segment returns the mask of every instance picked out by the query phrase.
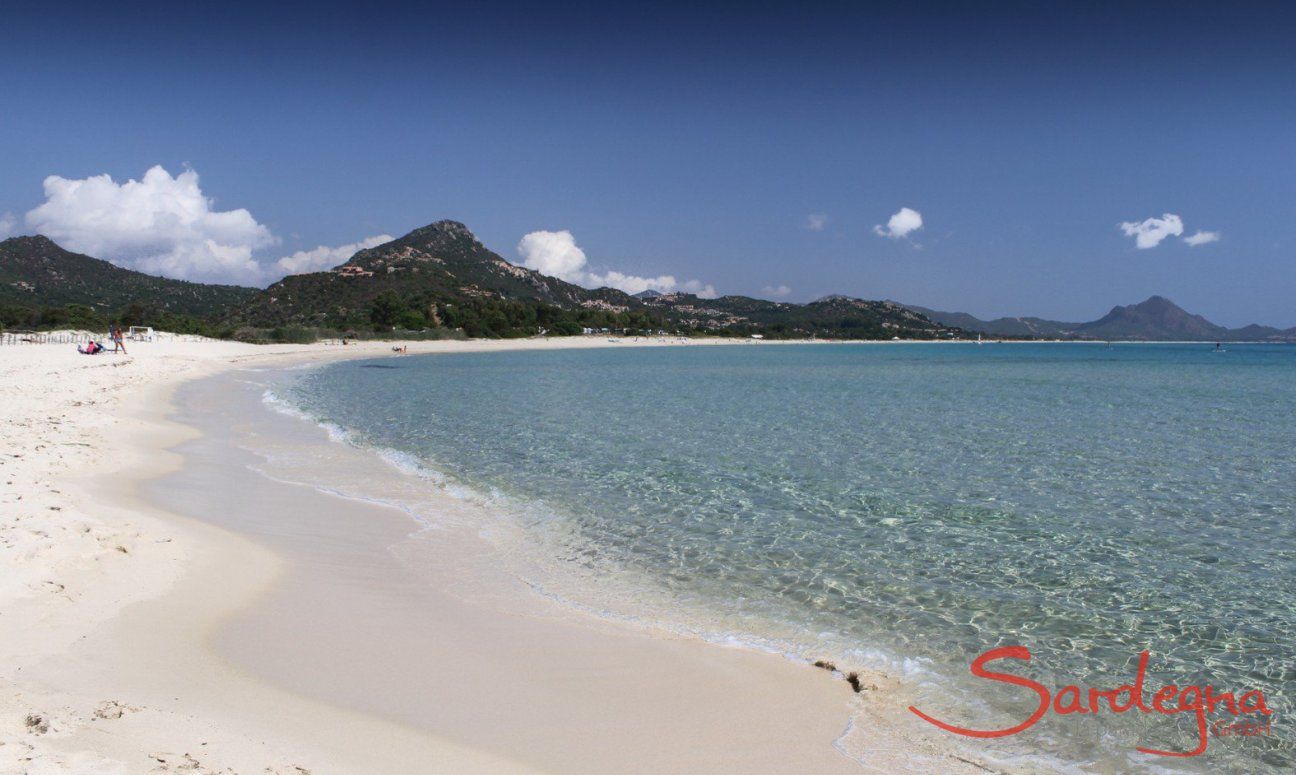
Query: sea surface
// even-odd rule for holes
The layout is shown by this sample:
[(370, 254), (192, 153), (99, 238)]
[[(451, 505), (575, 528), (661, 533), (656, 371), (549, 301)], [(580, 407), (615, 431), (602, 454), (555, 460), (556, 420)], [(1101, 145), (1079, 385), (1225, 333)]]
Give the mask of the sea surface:
[(1034, 728), (992, 744), (960, 739), (1006, 763), (1046, 760), (1079, 771), (1178, 771), (1289, 772), (1296, 768), (1292, 713), (1296, 679), (1296, 347), (1276, 345), (1122, 344), (766, 344), (512, 352), (382, 358), (297, 372), (275, 395), (352, 443), (382, 450), (434, 488), (487, 502), (519, 526), (520, 548), (545, 562), (535, 589), (594, 611), (812, 660), (885, 671), (901, 680), (915, 705), (935, 717), (978, 730), (1012, 726), (1027, 717), (1038, 701), (1031, 691), (969, 676), (970, 660), (993, 646), (1024, 645), (1034, 659), (993, 665), (1057, 689), (1066, 684), (1111, 689), (1132, 682), (1140, 651), (1150, 651), (1148, 695), (1167, 683), (1264, 692), (1272, 717), (1269, 735), (1212, 737), (1205, 755), (1183, 760), (1135, 753), (1136, 745), (1183, 752), (1196, 746), (1193, 714), (1049, 715)]

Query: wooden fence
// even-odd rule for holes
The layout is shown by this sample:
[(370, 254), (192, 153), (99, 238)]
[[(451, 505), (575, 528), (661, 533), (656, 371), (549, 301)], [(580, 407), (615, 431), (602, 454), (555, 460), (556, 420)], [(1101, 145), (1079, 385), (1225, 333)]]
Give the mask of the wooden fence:
[[(62, 344), (77, 345), (84, 344), (91, 339), (110, 346), (111, 341), (107, 334), (94, 333), (82, 331), (48, 331), (44, 332), (11, 330), (0, 332), (0, 345), (45, 344)], [(156, 332), (152, 341), (170, 341), (193, 342), (208, 341), (206, 337), (195, 335)], [(128, 339), (129, 344), (148, 344), (145, 340)]]

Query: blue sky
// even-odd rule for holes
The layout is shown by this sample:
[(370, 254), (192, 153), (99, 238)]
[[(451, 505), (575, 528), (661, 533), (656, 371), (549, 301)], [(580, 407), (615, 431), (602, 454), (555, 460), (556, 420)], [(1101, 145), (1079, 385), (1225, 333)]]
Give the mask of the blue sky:
[[(509, 5), (476, 10), (463, 4), (227, 3), (204, 6), (6, 3), (0, 52), (0, 227), (16, 234), (42, 230), (122, 264), (202, 279), (270, 279), (284, 268), (323, 265), (349, 246), (447, 217), (463, 221), (489, 246), (515, 262), (525, 234), (570, 232), (530, 259), (540, 262), (578, 246), (587, 276), (694, 279), (719, 291), (804, 301), (829, 293), (886, 298), (991, 316), (1018, 313), (1084, 321), (1157, 292), (1220, 323), (1296, 325), (1296, 98), (1296, 14), (1282, 5), (1013, 3)], [(1176, 215), (1182, 231), (1144, 249), (1119, 226)], [(901, 236), (877, 233), (901, 207), (920, 213), (922, 226)], [(122, 189), (159, 164), (173, 181)], [(1193, 247), (1183, 240), (1200, 231), (1219, 238)]]

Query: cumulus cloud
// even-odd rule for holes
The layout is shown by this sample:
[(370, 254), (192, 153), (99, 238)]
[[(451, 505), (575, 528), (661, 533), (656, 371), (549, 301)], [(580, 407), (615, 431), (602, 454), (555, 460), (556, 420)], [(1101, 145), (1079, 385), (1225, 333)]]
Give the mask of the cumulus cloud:
[(254, 251), (275, 244), (279, 240), (245, 209), (218, 211), (200, 189), (198, 173), (189, 169), (174, 177), (161, 166), (154, 166), (140, 179), (117, 183), (107, 174), (80, 179), (51, 176), (44, 179), (45, 202), (26, 214), (26, 226), (73, 250), (109, 260), (126, 267), (153, 274), (189, 280), (258, 283), (263, 277), (262, 267), (251, 257)]
[(288, 275), (327, 270), (346, 262), (358, 251), (371, 248), (391, 241), (396, 238), (384, 234), (366, 238), (358, 242), (333, 247), (319, 246), (311, 250), (299, 251), (279, 259), (274, 265), (279, 274)]
[(694, 280), (678, 282), (674, 276), (643, 277), (626, 274), (612, 270), (599, 274), (587, 270), (587, 256), (577, 243), (569, 230), (555, 231), (537, 231), (526, 234), (516, 247), (525, 267), (562, 280), (587, 287), (612, 287), (631, 294), (652, 290), (664, 293), (679, 291), (695, 294), (703, 298), (715, 298), (717, 294), (713, 286)]
[(643, 277), (628, 275), (615, 271), (609, 271), (603, 275), (592, 273), (584, 274), (577, 283), (591, 287), (609, 287), (618, 289), (630, 294), (634, 294), (649, 290), (667, 293), (676, 290), (678, 285), (675, 278), (669, 274), (656, 277)]
[(15, 232), (17, 224), (17, 218), (10, 212), (0, 213), (0, 239), (5, 239)]
[(885, 227), (879, 224), (874, 227), (874, 232), (880, 236), (892, 239), (907, 238), (909, 234), (922, 228), (923, 220), (920, 213), (908, 207), (903, 207), (893, 214)]
[(806, 224), (805, 228), (812, 231), (820, 231), (825, 228), (829, 220), (828, 215), (821, 213), (815, 213), (807, 216)]
[(517, 246), (518, 253), (524, 258), (524, 266), (568, 282), (579, 283), (585, 278), (586, 255), (576, 244), (573, 236), (570, 231), (564, 230), (555, 232), (542, 230), (529, 233), (524, 236)]
[(1184, 242), (1193, 247), (1219, 241), (1221, 237), (1220, 232), (1212, 231), (1199, 230), (1191, 236), (1182, 238)]
[(698, 280), (689, 280), (680, 284), (678, 290), (695, 295), (704, 299), (713, 299), (719, 296), (713, 285), (708, 283), (703, 283)]
[(791, 294), (792, 290), (790, 287), (784, 284), (781, 284), (776, 286), (766, 286), (762, 289), (762, 293), (769, 297), (780, 298), (785, 297)]
[(1134, 237), (1137, 249), (1149, 249), (1155, 247), (1168, 237), (1183, 235), (1184, 227), (1181, 217), (1175, 214), (1166, 213), (1160, 218), (1150, 217), (1140, 222), (1124, 222), (1118, 225), (1126, 236)]

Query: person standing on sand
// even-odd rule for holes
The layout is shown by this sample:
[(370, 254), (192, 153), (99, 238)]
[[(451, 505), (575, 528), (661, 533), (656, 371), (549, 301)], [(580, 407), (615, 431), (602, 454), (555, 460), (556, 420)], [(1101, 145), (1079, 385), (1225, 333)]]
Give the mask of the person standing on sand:
[(128, 354), (124, 344), (122, 332), (120, 326), (116, 325), (112, 325), (110, 332), (110, 337), (114, 343), (114, 353), (118, 352), (119, 348), (123, 354)]

